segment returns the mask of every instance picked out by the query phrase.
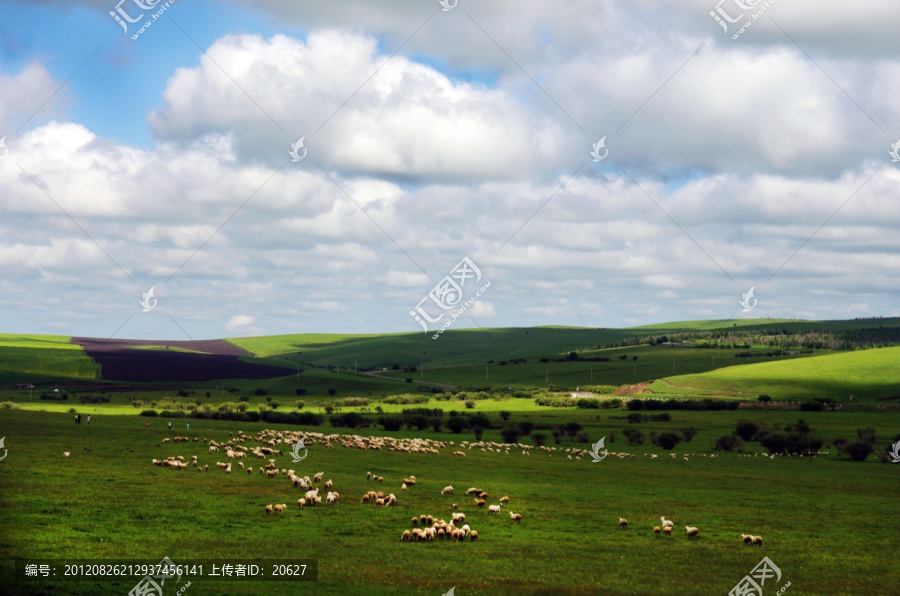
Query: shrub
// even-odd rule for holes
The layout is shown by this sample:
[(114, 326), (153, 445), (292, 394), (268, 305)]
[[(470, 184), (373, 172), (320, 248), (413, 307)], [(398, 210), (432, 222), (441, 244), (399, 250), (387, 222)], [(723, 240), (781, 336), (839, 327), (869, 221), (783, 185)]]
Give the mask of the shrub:
[(187, 397), (189, 396), (189, 392), (187, 390), (181, 389), (177, 391), (177, 395), (180, 397)]
[(358, 397), (349, 397), (346, 398), (334, 400), (333, 405), (341, 407), (360, 407), (368, 405), (368, 401), (366, 398)]
[[(156, 417), (159, 416), (158, 412), (155, 410), (149, 409), (151, 410), (144, 410), (139, 414), (142, 416), (152, 417)], [(70, 409), (70, 413), (72, 413), (74, 409)]]
[(599, 409), (600, 407), (599, 400), (595, 399), (582, 398), (577, 400), (576, 404), (578, 408), (585, 409)]
[(626, 418), (627, 418), (628, 422), (633, 424), (636, 423), (641, 423), (644, 417), (639, 413), (634, 412), (628, 414)]
[(520, 431), (518, 426), (512, 425), (507, 425), (502, 428), (500, 432), (503, 438), (503, 442), (508, 443), (516, 443), (521, 435), (521, 431)]
[(525, 436), (529, 436), (532, 432), (534, 428), (534, 423), (527, 421), (521, 421), (518, 425), (521, 435)]
[(510, 418), (511, 414), (509, 411), (500, 411), (500, 415), (502, 419), (502, 420), (506, 421)]
[(725, 435), (718, 438), (715, 443), (714, 448), (716, 450), (721, 450), (731, 452), (738, 448), (742, 445), (742, 438), (731, 435)]
[(326, 414), (330, 415), (334, 413), (334, 406), (330, 405), (326, 405), (328, 406), (325, 406), (324, 410)]
[(442, 429), (443, 425), (443, 420), (438, 417), (428, 418), (428, 421), (432, 428), (435, 433), (440, 433)]
[(472, 428), (476, 441), (480, 441), (482, 438), (484, 430), (481, 426), (475, 426)]
[(764, 395), (759, 395), (758, 400), (759, 403), (769, 403), (773, 400), (772, 399), (769, 395), (762, 394)]
[(590, 437), (588, 433), (584, 431), (582, 431), (576, 434), (576, 442), (581, 443), (590, 443)]
[(622, 431), (629, 444), (636, 445), (641, 445), (644, 441), (644, 436), (643, 432), (638, 429), (632, 428), (627, 428)]
[(332, 427), (360, 428), (369, 426), (370, 422), (364, 415), (354, 412), (347, 413), (331, 416), (329, 420)]
[(812, 400), (801, 403), (799, 406), (799, 411), (820, 412), (824, 410), (824, 405), (822, 402), (815, 400)]
[(272, 409), (276, 409), (280, 407), (281, 404), (280, 403), (275, 401), (271, 401), (269, 404)]
[(428, 396), (422, 395), (405, 394), (405, 395), (394, 396), (385, 398), (382, 402), (389, 404), (397, 404), (401, 405), (423, 403), (427, 403), (429, 400)]
[(305, 406), (305, 402), (301, 400), (296, 400), (295, 403), (295, 408), (299, 410), (303, 409)]
[(834, 446), (839, 453), (843, 453), (846, 447), (849, 442), (846, 438), (838, 438), (833, 441)]
[(570, 437), (574, 437), (578, 431), (582, 430), (582, 425), (576, 422), (568, 422), (561, 427), (564, 432)]
[(736, 426), (736, 434), (744, 441), (751, 441), (756, 436), (760, 426), (755, 422), (744, 420), (740, 420)]
[(491, 428), (491, 421), (486, 415), (482, 413), (478, 413), (470, 416), (469, 418), (470, 426), (478, 426), (484, 429)]
[[(19, 409), (19, 407), (16, 403), (9, 401), (3, 401), (5, 402), (0, 402), (0, 409)], [(69, 409), (74, 411), (74, 408)], [(74, 412), (69, 412), (72, 413), (76, 413)]]
[(682, 437), (677, 433), (670, 431), (667, 431), (660, 433), (654, 437), (654, 443), (662, 449), (671, 450), (682, 441)]
[(463, 417), (457, 416), (451, 416), (447, 423), (447, 427), (451, 429), (454, 434), (459, 434), (465, 429), (469, 428), (469, 423), (467, 419)]
[(475, 407), (475, 401), (471, 400), (466, 400), (465, 403), (465, 407), (468, 409), (474, 409)]
[(386, 431), (397, 431), (401, 429), (403, 424), (403, 419), (399, 416), (391, 416), (387, 417), (380, 417), (377, 422), (382, 425)]
[(337, 389), (333, 388), (329, 388), (327, 391), (328, 395), (333, 396), (337, 394)]
[(544, 445), (547, 438), (547, 434), (539, 432), (534, 432), (530, 436), (535, 445), (539, 447)]
[(263, 396), (268, 395), (268, 390), (264, 388), (259, 388), (255, 389), (254, 394), (258, 396)]
[(551, 433), (554, 438), (555, 444), (560, 444), (561, 442), (562, 431), (558, 428), (554, 428)]
[(771, 433), (759, 439), (760, 444), (769, 451), (770, 454), (785, 454), (787, 447), (787, 440), (784, 434), (778, 433)]
[(307, 389), (305, 388), (295, 388), (295, 394), (298, 396), (305, 396), (307, 393)]
[(655, 421), (663, 421), (667, 422), (671, 421), (671, 415), (665, 412), (660, 414), (655, 414), (650, 417), (650, 420)]
[(680, 430), (685, 442), (690, 442), (697, 433), (697, 429), (692, 427)]
[(412, 383), (413, 381), (413, 379), (411, 378), (405, 378), (405, 382), (408, 383)]
[(643, 407), (643, 401), (639, 399), (632, 399), (625, 403), (628, 410), (641, 410)]
[(240, 396), (239, 401), (243, 402), (247, 402), (249, 401), (249, 397), (245, 396)]
[(873, 445), (865, 441), (857, 441), (846, 446), (845, 450), (852, 461), (862, 462), (874, 451)]

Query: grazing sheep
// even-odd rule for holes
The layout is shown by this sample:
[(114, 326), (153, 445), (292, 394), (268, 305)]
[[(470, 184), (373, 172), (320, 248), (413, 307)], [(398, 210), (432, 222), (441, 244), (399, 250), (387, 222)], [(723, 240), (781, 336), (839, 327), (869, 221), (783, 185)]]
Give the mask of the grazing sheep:
[(384, 482), (384, 478), (382, 476), (378, 476), (377, 479), (378, 482)]
[(301, 510), (303, 508), (306, 503), (306, 499), (301, 497), (301, 498), (298, 499), (298, 506)]
[(368, 503), (370, 499), (368, 494), (366, 494), (362, 496), (361, 502), (364, 503)]
[(273, 510), (273, 506), (270, 504), (265, 506), (265, 513), (267, 514), (271, 514)]
[(406, 489), (407, 491), (407, 484), (405, 483), (404, 482), (401, 486), (401, 490), (405, 491)]
[(461, 528), (467, 535), (471, 530), (468, 524), (464, 524)]
[(476, 541), (478, 537), (478, 535), (477, 531), (473, 530), (472, 530), (469, 535), (470, 535), (470, 539), (473, 541)]
[(324, 485), (326, 489), (330, 489), (333, 487), (333, 483), (331, 479), (329, 479)]
[(752, 539), (752, 544), (754, 545), (758, 545), (760, 548), (762, 545), (762, 537), (760, 536), (753, 536)]
[(466, 517), (464, 513), (453, 513), (452, 516), (452, 520), (454, 523), (458, 521), (462, 521), (464, 522)]
[(277, 504), (273, 506), (273, 510), (277, 513), (283, 512), (286, 507), (286, 504)]
[(661, 516), (660, 519), (663, 527), (669, 526), (673, 526), (673, 522), (671, 520), (667, 520), (664, 516)]
[(467, 490), (465, 494), (467, 495), (467, 496), (475, 493), (479, 493), (481, 492), (480, 489), (479, 489), (472, 487)]
[(372, 474), (369, 470), (366, 475), (366, 479), (369, 480), (372, 478)]
[(168, 438), (164, 438), (162, 441), (162, 443), (166, 443), (170, 442), (170, 439)]
[[(70, 452), (67, 451), (66, 453), (65, 451), (63, 455), (65, 459), (66, 458), (70, 457)], [(156, 461), (154, 458), (154, 462)]]
[(486, 499), (488, 497), (488, 493), (481, 491), (477, 496), (482, 499)]
[(207, 472), (208, 472), (209, 468), (208, 464), (204, 466), (204, 471)]
[(671, 535), (672, 531), (672, 526), (668, 525), (663, 527), (663, 533), (668, 536)]
[(486, 503), (487, 502), (483, 499), (475, 499), (476, 506), (480, 508), (483, 508)]
[(510, 512), (510, 516), (512, 521), (515, 523), (520, 523), (522, 518), (522, 514)]
[(659, 526), (654, 526), (653, 531), (655, 534), (659, 534), (661, 530)]
[(759, 536), (755, 536), (747, 534), (741, 534), (742, 539), (744, 543), (749, 545), (751, 544), (755, 545), (762, 546), (762, 538)]
[(488, 514), (495, 514), (499, 513), (500, 510), (502, 505), (491, 505), (487, 508), (489, 509)]
[(688, 538), (693, 538), (698, 536), (699, 534), (699, 529), (695, 527), (689, 526), (685, 526), (686, 531), (688, 536)]
[(315, 473), (313, 481), (316, 483), (320, 482), (321, 481), (324, 474), (323, 472), (320, 472), (316, 474)]
[(411, 534), (409, 530), (405, 530), (402, 534), (400, 540), (403, 541), (409, 541), (411, 538)]
[(322, 498), (318, 496), (317, 495), (314, 499), (314, 502), (317, 506), (321, 504), (322, 502)]
[(411, 518), (412, 523), (414, 528), (418, 526), (418, 524), (419, 518), (415, 516)]
[(458, 503), (453, 503), (452, 505), (452, 509), (454, 510), (458, 510)]
[(383, 498), (380, 498), (376, 499), (375, 503), (377, 507), (383, 507), (385, 503), (385, 501)]
[(620, 517), (619, 520), (619, 526), (623, 529), (627, 529), (627, 525), (628, 523), (626, 519)]
[(448, 494), (452, 495), (454, 490), (452, 485), (447, 485), (441, 492), (442, 496)]
[(504, 504), (508, 504), (509, 502), (509, 498), (508, 496), (504, 496), (499, 499), (500, 503)]
[(331, 505), (335, 504), (335, 499), (333, 493), (329, 492), (327, 495), (326, 500), (326, 504), (330, 504)]

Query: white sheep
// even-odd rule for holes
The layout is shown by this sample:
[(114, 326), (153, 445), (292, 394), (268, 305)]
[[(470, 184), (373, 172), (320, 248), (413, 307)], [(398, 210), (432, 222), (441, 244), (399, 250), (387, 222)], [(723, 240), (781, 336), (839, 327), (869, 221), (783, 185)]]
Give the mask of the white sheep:
[[(66, 458), (70, 457), (70, 452), (67, 451), (66, 453), (65, 451), (63, 455), (65, 459)], [(154, 458), (154, 464), (156, 460)]]
[(514, 513), (511, 510), (510, 513), (511, 520), (515, 523), (520, 523), (522, 518), (522, 515), (518, 513)]
[(501, 509), (502, 505), (491, 505), (487, 508), (489, 509), (488, 514), (498, 514)]
[(454, 490), (452, 485), (447, 485), (441, 492), (442, 496), (447, 494), (452, 495)]
[(673, 526), (673, 522), (671, 520), (667, 520), (664, 516), (660, 516), (660, 519), (663, 527), (669, 526)]
[(699, 534), (699, 529), (696, 527), (689, 526), (685, 526), (686, 532), (689, 538), (693, 538), (698, 536)]
[(409, 541), (411, 538), (411, 534), (409, 530), (405, 530), (402, 534), (400, 540), (403, 541)]
[(620, 517), (619, 520), (619, 526), (623, 529), (627, 529), (627, 525), (628, 523), (626, 519)]
[(306, 504), (306, 499), (301, 497), (301, 498), (298, 499), (298, 506), (301, 510)]

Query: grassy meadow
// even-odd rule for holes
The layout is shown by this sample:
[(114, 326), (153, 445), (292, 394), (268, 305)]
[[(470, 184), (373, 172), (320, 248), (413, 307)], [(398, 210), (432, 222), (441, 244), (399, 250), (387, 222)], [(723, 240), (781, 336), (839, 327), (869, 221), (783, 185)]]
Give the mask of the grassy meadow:
[[(79, 348), (56, 336), (0, 336), (0, 431), (7, 457), (0, 461), (0, 594), (126, 594), (137, 582), (13, 582), (13, 559), (207, 559), (318, 559), (318, 582), (193, 582), (184, 594), (445, 594), (455, 586), (455, 594), (726, 594), (766, 555), (779, 567), (784, 577), (766, 595), (790, 584), (784, 594), (896, 594), (900, 574), (889, 555), (897, 548), (900, 523), (893, 514), (900, 466), (882, 462), (887, 448), (900, 437), (900, 347), (766, 357), (767, 347), (753, 345), (754, 358), (734, 358), (741, 350), (648, 344), (609, 347), (623, 338), (643, 338), (648, 329), (601, 330), (551, 328), (490, 330), (491, 340), (470, 331), (450, 331), (431, 343), (424, 370), (414, 358), (421, 337), (404, 334), (381, 336), (282, 336), (229, 340), (255, 354), (247, 360), (302, 368), (302, 372), (271, 379), (158, 384), (109, 382)], [(224, 443), (241, 431), (253, 437), (265, 429), (444, 441), (437, 454), (355, 449), (307, 440), (308, 458), (295, 464), (284, 444), (275, 465), (311, 477), (320, 470), (342, 496), (337, 505), (297, 508), (301, 493), (285, 478), (216, 469), (225, 454), (208, 452), (206, 440)], [(634, 387), (647, 384), (637, 398), (710, 398), (755, 402), (758, 394), (770, 394), (776, 403), (739, 409), (640, 411), (619, 407), (590, 408), (538, 406), (535, 396), (564, 397), (563, 389), (584, 386)], [(517, 441), (529, 448), (464, 448), (465, 458), (450, 454), (475, 438), (473, 431), (408, 427), (389, 432), (376, 422), (379, 416), (398, 416), (410, 408), (440, 408), (445, 423), (451, 416), (480, 414), (490, 420), (481, 440), (500, 443), (505, 425), (532, 425)], [(285, 412), (302, 399), (305, 411), (326, 415), (322, 426), (300, 426), (267, 422), (139, 416), (141, 411), (178, 403), (228, 408), (243, 396), (249, 412), (276, 401)], [(713, 449), (719, 438), (733, 435), (739, 421), (751, 421), (772, 434), (804, 424), (825, 443), (817, 456), (771, 456), (757, 440), (747, 440), (734, 452)], [(448, 520), (456, 502), (479, 540), (401, 543), (413, 515), (428, 514)], [(876, 436), (876, 452), (862, 462), (853, 462), (835, 446), (867, 428)], [(474, 485), (488, 492), (488, 504), (507, 494), (511, 502), (495, 516), (477, 507), (463, 492)], [(152, 466), (151, 459), (182, 455), (210, 466), (208, 473)], [(372, 425), (356, 429), (331, 427), (327, 412), (369, 415)], [(381, 509), (359, 500), (368, 489), (396, 493), (398, 505)], [(797, 411), (794, 403), (818, 398), (835, 400), (837, 411)], [(572, 456), (603, 438), (610, 455), (599, 462)], [(684, 441), (669, 450), (652, 443), (651, 434), (678, 432)], [(38, 395), (57, 384), (72, 395), (66, 402), (41, 400)], [(672, 537), (652, 533), (662, 514), (675, 522)], [(422, 395), (422, 403), (394, 405), (383, 400), (402, 394)], [(659, 328), (704, 329), (723, 322), (687, 322)], [(99, 396), (107, 383), (106, 403), (80, 403), (79, 395)], [(454, 385), (466, 393), (433, 393), (429, 384)], [(744, 545), (741, 533), (763, 536), (763, 547)], [(287, 503), (286, 513), (266, 515), (265, 504)], [(12, 382), (35, 382), (34, 392), (9, 388)], [(641, 430), (644, 442), (630, 445), (625, 433)], [(198, 439), (187, 443), (161, 442), (176, 435)], [(347, 397), (366, 398), (365, 406), (344, 405)], [(700, 528), (699, 538), (688, 539), (684, 525)], [(403, 492), (401, 481), (412, 474), (418, 482)], [(266, 461), (248, 456), (242, 463), (255, 468)], [(365, 479), (368, 471), (386, 478), (383, 484)], [(522, 524), (513, 524), (507, 511), (523, 514)], [(456, 487), (454, 496), (440, 494), (447, 483)], [(537, 448), (542, 434), (550, 451)], [(375, 370), (354, 373), (354, 364)], [(578, 432), (558, 432), (575, 423)]]

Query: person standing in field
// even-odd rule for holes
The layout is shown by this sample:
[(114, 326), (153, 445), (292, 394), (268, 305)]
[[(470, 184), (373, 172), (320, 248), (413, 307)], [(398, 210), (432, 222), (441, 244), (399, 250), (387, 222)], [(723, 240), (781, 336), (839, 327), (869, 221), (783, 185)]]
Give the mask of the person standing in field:
[(91, 421), (91, 415), (88, 415), (87, 418), (87, 424), (89, 425)]
[(168, 423), (168, 428), (171, 429), (172, 424), (170, 420)]
[(76, 414), (76, 424), (80, 424), (80, 420), (81, 420), (80, 414)]

